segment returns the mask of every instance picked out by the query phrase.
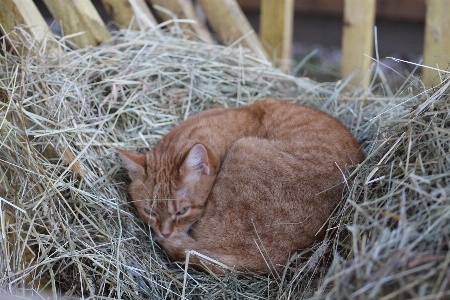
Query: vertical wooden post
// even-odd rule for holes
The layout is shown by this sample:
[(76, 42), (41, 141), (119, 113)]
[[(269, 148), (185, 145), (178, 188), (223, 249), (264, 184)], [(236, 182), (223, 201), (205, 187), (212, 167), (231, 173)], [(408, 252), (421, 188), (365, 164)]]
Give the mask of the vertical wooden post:
[(111, 39), (111, 37), (103, 21), (90, 0), (65, 1), (55, 0), (43, 0), (53, 16), (60, 24), (64, 35), (74, 34), (82, 32), (84, 34), (72, 37), (71, 40), (80, 47), (85, 47), (91, 45), (97, 45), (103, 41)]
[[(151, 0), (150, 2), (154, 4), (158, 5), (167, 9), (181, 19), (190, 19), (196, 22), (185, 26), (191, 28), (191, 30), (197, 34), (200, 39), (207, 43), (214, 44), (215, 42), (211, 34), (206, 26), (200, 19), (197, 15), (195, 11), (194, 6), (191, 0)], [(163, 21), (169, 20), (172, 16), (162, 13), (157, 15), (159, 15)]]
[[(427, 6), (425, 32), (424, 59), (424, 65), (443, 70), (449, 71), (450, 57), (450, 0), (427, 0)], [(439, 78), (439, 71), (427, 68), (423, 68), (423, 82), (429, 87), (439, 84), (441, 82), (441, 78)]]
[(366, 74), (372, 61), (363, 54), (372, 56), (373, 50), (373, 31), (375, 16), (375, 12), (376, 5), (375, 0), (344, 0), (344, 15), (342, 47), (342, 56), (341, 75), (344, 79), (357, 69), (360, 72), (350, 81), (354, 85), (364, 87), (368, 86), (370, 78), (369, 74)]
[(267, 54), (258, 36), (254, 31), (236, 0), (197, 0), (205, 13), (209, 23), (214, 31), (217, 35), (222, 44), (227, 45), (231, 44), (244, 36), (246, 38), (242, 40), (241, 44), (250, 49), (254, 52), (256, 56), (263, 59), (267, 59)]
[(270, 57), (275, 63), (279, 67), (288, 72), (290, 70), (291, 60), (291, 53), (293, 29), (294, 3), (294, 0), (261, 0), (260, 34), (262, 39), (266, 43), (264, 45)]
[[(0, 20), (1, 30), (5, 30), (4, 34), (7, 34), (13, 30), (16, 25), (24, 25), (31, 36), (35, 38), (39, 43), (43, 41), (46, 35), (53, 36), (50, 29), (34, 3), (32, 0), (1, 0), (0, 9)], [(56, 55), (58, 50), (57, 45), (49, 45), (45, 49), (45, 54)]]
[[(142, 13), (155, 27), (157, 23), (154, 17), (149, 8), (144, 0), (133, 0), (134, 8), (130, 0), (101, 0), (102, 3), (105, 9), (113, 20), (125, 28), (129, 28), (133, 15), (135, 17), (139, 24), (143, 25), (146, 23), (142, 20), (138, 14)], [(140, 10), (135, 13), (135, 9)]]

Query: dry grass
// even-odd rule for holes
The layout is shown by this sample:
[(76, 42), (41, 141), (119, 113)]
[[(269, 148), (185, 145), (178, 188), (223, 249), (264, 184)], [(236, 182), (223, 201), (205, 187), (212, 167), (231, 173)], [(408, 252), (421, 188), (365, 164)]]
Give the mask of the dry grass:
[[(184, 292), (188, 299), (292, 299), (310, 298), (343, 299), (442, 299), (450, 297), (450, 189), (449, 80), (435, 90), (421, 93), (420, 83), (411, 76), (397, 93), (391, 92), (387, 83), (375, 85), (363, 95), (339, 93), (344, 83), (322, 84), (286, 75), (255, 59), (244, 49), (207, 45), (168, 35), (125, 31), (116, 33), (113, 44), (70, 52), (58, 58), (45, 58), (36, 44), (22, 32), (14, 45), (24, 44), (30, 51), (16, 57), (3, 51), (0, 57), (0, 217), (1, 224), (0, 289), (4, 292), (47, 289), (55, 297), (60, 295), (98, 299), (179, 299)], [(333, 216), (327, 238), (321, 243), (299, 252), (280, 276), (258, 276), (249, 274), (210, 275), (190, 270), (185, 274), (183, 266), (171, 263), (157, 245), (151, 241), (148, 228), (139, 221), (132, 206), (127, 202), (125, 174), (114, 151), (114, 146), (134, 151), (149, 149), (176, 124), (195, 112), (218, 106), (239, 106), (266, 97), (283, 98), (321, 108), (340, 118), (363, 143), (368, 159), (349, 177), (347, 194)]]

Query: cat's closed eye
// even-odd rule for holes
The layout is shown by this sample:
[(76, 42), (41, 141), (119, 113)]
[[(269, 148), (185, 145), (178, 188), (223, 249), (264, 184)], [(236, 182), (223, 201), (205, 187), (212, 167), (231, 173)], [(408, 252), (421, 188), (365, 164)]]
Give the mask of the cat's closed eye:
[(178, 215), (182, 215), (186, 213), (189, 208), (190, 207), (185, 207), (181, 209), (175, 214)]
[(144, 211), (148, 214), (152, 216), (156, 216), (156, 213), (151, 210), (153, 209), (148, 208), (144, 208)]

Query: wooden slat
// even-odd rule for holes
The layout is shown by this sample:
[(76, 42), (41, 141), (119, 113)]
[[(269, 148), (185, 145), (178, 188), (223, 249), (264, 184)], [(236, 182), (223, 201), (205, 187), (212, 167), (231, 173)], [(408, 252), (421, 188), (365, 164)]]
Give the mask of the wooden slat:
[[(155, 19), (149, 8), (144, 0), (101, 0), (102, 3), (105, 9), (108, 13), (111, 18), (120, 25), (126, 28), (130, 28), (130, 23), (133, 17), (135, 17), (135, 20), (140, 26), (147, 27), (147, 22), (150, 22), (154, 27), (157, 23)], [(137, 26), (135, 26), (131, 29), (137, 29)]]
[[(193, 20), (197, 23), (182, 23), (179, 25), (183, 28), (188, 28), (195, 32), (197, 36), (205, 42), (209, 43), (214, 44), (215, 42), (211, 34), (205, 24), (201, 20), (195, 12), (194, 6), (190, 0), (151, 0), (150, 2), (156, 5), (163, 7), (175, 15), (180, 19), (186, 19)], [(160, 11), (158, 15), (165, 21), (172, 19), (171, 15)]]
[(132, 8), (128, 0), (101, 0), (102, 4), (109, 15), (115, 22), (124, 27), (127, 28), (129, 27), (133, 16), (134, 16)]
[(229, 45), (245, 36), (241, 43), (244, 46), (252, 50), (256, 56), (263, 59), (267, 59), (267, 55), (258, 36), (254, 31), (238, 4), (235, 0), (197, 0), (205, 13), (209, 23), (223, 45)]
[(84, 32), (83, 34), (69, 38), (70, 40), (80, 47), (85, 47), (91, 45), (96, 45), (112, 38), (102, 20), (90, 0), (65, 1), (57, 0), (43, 0), (50, 12), (60, 25), (64, 35), (69, 35), (77, 33)]
[[(419, 22), (425, 20), (425, 4), (426, 0), (377, 0), (377, 17), (387, 19), (409, 21)], [(295, 10), (297, 13), (318, 15), (343, 16), (344, 0), (295, 0)], [(237, 0), (243, 9), (249, 11), (260, 11), (260, 6), (261, 0)]]
[[(427, 6), (425, 32), (424, 59), (424, 65), (447, 71), (449, 70), (450, 46), (450, 0), (428, 0)], [(428, 68), (423, 68), (423, 80), (427, 86), (431, 87), (440, 83), (439, 72)], [(442, 74), (440, 75), (448, 76), (448, 74)]]
[(142, 26), (146, 25), (150, 25), (145, 23), (149, 22), (152, 23), (152, 27), (157, 25), (158, 23), (147, 4), (144, 0), (128, 0), (131, 4), (133, 11), (134, 14), (138, 23)]
[(345, 0), (342, 46), (342, 58), (341, 75), (344, 79), (357, 69), (359, 71), (358, 75), (350, 82), (355, 86), (368, 87), (370, 76), (366, 74), (371, 64), (371, 60), (363, 55), (372, 56), (373, 50), (373, 29), (375, 17), (375, 0)]
[[(36, 38), (37, 42), (40, 43), (44, 40), (45, 36), (53, 36), (50, 29), (34, 3), (32, 0), (1, 0), (0, 11), (0, 21), (1, 29), (6, 35), (13, 30), (16, 25), (24, 25), (32, 37)], [(52, 55), (56, 54), (58, 49), (57, 45), (52, 45), (48, 44), (44, 50), (45, 54)]]
[(280, 0), (276, 1), (270, 0), (262, 0), (261, 4), (260, 27), (260, 34), (270, 58), (280, 67), (287, 72), (290, 70), (293, 27), (293, 11), (294, 0)]

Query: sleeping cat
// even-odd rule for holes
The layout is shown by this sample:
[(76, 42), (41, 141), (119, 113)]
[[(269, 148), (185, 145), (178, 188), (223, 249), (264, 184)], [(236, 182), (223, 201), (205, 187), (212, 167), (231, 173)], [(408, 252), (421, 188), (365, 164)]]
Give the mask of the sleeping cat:
[[(297, 249), (306, 247), (321, 237), (321, 229), (336, 205), (341, 200), (344, 178), (348, 166), (360, 163), (365, 158), (356, 140), (340, 121), (323, 112), (303, 106), (275, 100), (266, 100), (236, 109), (212, 109), (197, 114), (176, 126), (148, 153), (132, 153), (117, 149), (130, 176), (131, 180), (128, 190), (142, 220), (150, 225), (153, 230), (155, 239), (173, 260), (184, 261), (187, 250), (193, 250), (237, 270), (266, 273), (282, 266)], [(202, 269), (198, 256), (193, 256), (190, 261)], [(223, 272), (219, 267), (205, 266), (215, 272)]]

